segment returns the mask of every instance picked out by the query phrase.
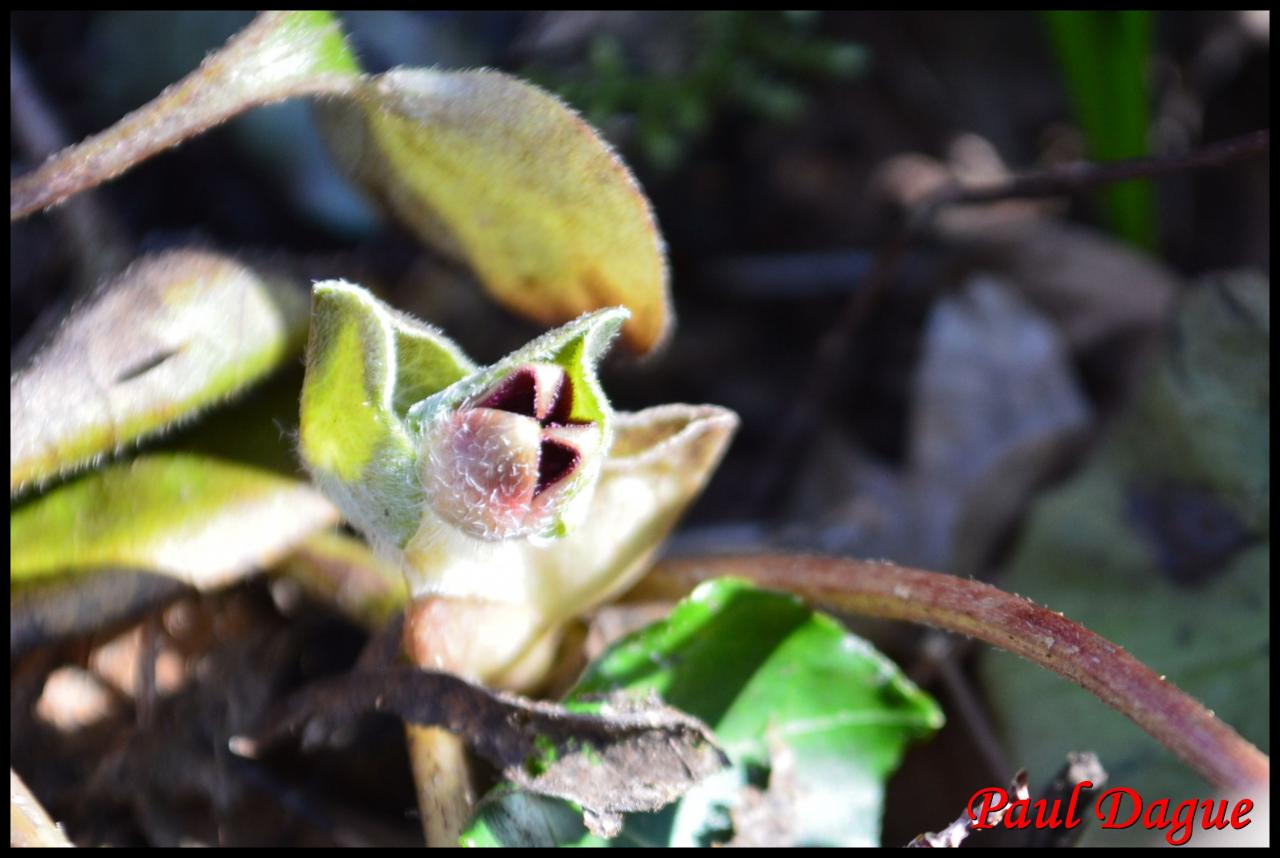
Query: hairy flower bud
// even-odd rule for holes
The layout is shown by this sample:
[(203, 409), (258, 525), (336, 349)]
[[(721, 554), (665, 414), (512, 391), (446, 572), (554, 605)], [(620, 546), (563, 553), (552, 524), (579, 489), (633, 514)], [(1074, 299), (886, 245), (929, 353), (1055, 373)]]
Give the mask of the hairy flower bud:
[(441, 415), (424, 435), (421, 461), (423, 486), (429, 504), (437, 515), (470, 536), (490, 542), (552, 532), (564, 504), (580, 485), (576, 477), (600, 450), (602, 429), (596, 422), (570, 422), (574, 388), (570, 376), (558, 365), (537, 363), (520, 366), (455, 411)]
[(509, 687), (526, 687), (538, 681), (565, 621), (628, 587), (643, 572), (659, 544), (714, 468), (737, 424), (733, 413), (711, 406), (667, 405), (634, 414), (614, 413), (598, 381), (596, 367), (628, 312), (620, 307), (589, 314), (547, 333), (490, 367), (476, 366), (440, 332), (389, 307), (356, 285), (330, 280), (316, 285), (300, 414), (299, 451), (314, 480), (383, 557), (401, 566), (413, 604), (406, 617), (405, 640), (416, 661)]

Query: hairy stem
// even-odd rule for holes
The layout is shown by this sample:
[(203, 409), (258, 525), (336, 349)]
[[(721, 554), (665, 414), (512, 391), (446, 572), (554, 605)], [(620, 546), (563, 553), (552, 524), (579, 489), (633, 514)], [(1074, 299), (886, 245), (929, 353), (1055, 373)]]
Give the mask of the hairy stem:
[(1219, 789), (1238, 789), (1269, 781), (1269, 758), (1199, 703), (1117, 646), (1055, 612), (981, 582), (884, 563), (799, 555), (747, 555), (684, 559), (663, 563), (633, 591), (631, 599), (678, 598), (704, 580), (724, 576), (737, 576), (766, 587), (792, 592), (829, 610), (921, 623), (982, 640), (1048, 668), (1083, 687), (1129, 718)]
[(251, 108), (303, 95), (338, 95), (350, 93), (361, 81), (357, 69), (348, 66), (332, 40), (339, 37), (337, 24), (305, 13), (265, 12), (217, 53), (210, 55), (198, 69), (104, 131), (52, 155), (39, 168), (11, 182), (11, 222), (116, 177), (134, 165)]

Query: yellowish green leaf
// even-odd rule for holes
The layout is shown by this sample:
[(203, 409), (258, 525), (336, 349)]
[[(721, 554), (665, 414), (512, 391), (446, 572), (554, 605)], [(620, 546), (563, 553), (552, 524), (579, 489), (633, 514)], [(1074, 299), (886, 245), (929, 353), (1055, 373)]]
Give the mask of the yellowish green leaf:
[(353, 101), (334, 101), (321, 105), (332, 147), (339, 161), (393, 213), (430, 244), (467, 262), (497, 299), (519, 313), (547, 325), (560, 324), (591, 310), (622, 304), (633, 312), (622, 333), (631, 349), (648, 353), (663, 341), (672, 321), (663, 245), (647, 200), (626, 167), (589, 125), (553, 96), (527, 83), (493, 71), (448, 72), (399, 69), (380, 76), (361, 89)]
[(252, 568), (271, 564), (308, 534), (336, 523), (339, 515), (331, 504), (308, 484), (258, 467), (187, 453), (153, 453), (80, 476), (22, 504), (11, 513), (11, 585), (21, 585), (113, 567), (163, 573), (202, 589), (217, 587)]
[(302, 347), (307, 321), (306, 297), (294, 284), (254, 271), (226, 257), (202, 252), (175, 251), (141, 259), (79, 309), (11, 380), (11, 492), (81, 467), (221, 401), (266, 375)]

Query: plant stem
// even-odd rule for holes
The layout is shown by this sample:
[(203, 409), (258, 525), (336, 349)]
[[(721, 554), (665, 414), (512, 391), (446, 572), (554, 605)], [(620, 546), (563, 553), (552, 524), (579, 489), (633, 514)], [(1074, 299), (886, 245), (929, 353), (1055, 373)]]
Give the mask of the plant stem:
[[(466, 744), (459, 737), (440, 727), (422, 727), (406, 723), (406, 737), (425, 840), (428, 847), (454, 847), (470, 819), (475, 799)], [(474, 659), (468, 646), (456, 640), (459, 629), (454, 626), (456, 604), (447, 599), (429, 596), (412, 600), (406, 612), (402, 636), (402, 649), (409, 662), (420, 668), (449, 672), (474, 680)], [(470, 630), (481, 637), (485, 634), (484, 623)]]
[(15, 771), (11, 768), (11, 847), (71, 847), (72, 845), (64, 833), (51, 819), (48, 814)]
[(106, 130), (50, 156), (40, 167), (11, 182), (11, 222), (58, 203), (117, 176), (138, 163), (251, 108), (303, 95), (340, 95), (350, 93), (361, 80), (355, 70), (345, 70), (333, 64), (321, 49), (337, 30), (337, 24), (318, 23), (304, 13), (274, 12), (262, 14), (218, 51), (208, 57), (199, 68)]
[(475, 802), (466, 745), (461, 739), (445, 729), (406, 724), (406, 737), (427, 847), (456, 847), (460, 836), (470, 819)]
[(800, 555), (743, 555), (684, 559), (662, 563), (633, 592), (628, 599), (678, 598), (706, 579), (734, 575), (768, 588), (788, 591), (830, 610), (919, 623), (980, 639), (1049, 669), (1078, 684), (1126, 716), (1218, 788), (1241, 789), (1269, 782), (1269, 757), (1197, 702), (1119, 647), (1049, 609), (981, 582), (878, 562)]

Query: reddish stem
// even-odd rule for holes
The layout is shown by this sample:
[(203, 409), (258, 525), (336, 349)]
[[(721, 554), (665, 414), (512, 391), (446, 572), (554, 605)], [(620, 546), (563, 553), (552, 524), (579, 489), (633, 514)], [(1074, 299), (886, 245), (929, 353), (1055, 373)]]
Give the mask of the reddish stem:
[(1269, 757), (1193, 699), (1114, 644), (1050, 610), (981, 582), (878, 562), (799, 555), (748, 555), (681, 559), (660, 564), (633, 592), (636, 599), (677, 598), (707, 579), (725, 576), (742, 577), (764, 587), (792, 592), (826, 609), (920, 623), (976, 638), (1028, 659), (1073, 681), (1124, 714), (1218, 788), (1241, 789), (1269, 782)]
[(159, 96), (127, 115), (106, 130), (51, 155), (41, 166), (11, 182), (11, 222), (54, 205), (111, 179), (152, 156), (252, 108), (304, 95), (340, 95), (352, 92), (359, 80), (355, 74), (326, 73), (308, 53), (325, 33), (303, 31), (289, 12), (264, 13), (187, 76), (164, 90)]

